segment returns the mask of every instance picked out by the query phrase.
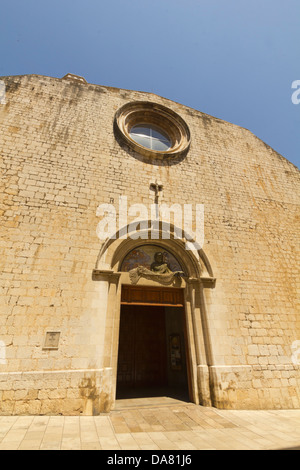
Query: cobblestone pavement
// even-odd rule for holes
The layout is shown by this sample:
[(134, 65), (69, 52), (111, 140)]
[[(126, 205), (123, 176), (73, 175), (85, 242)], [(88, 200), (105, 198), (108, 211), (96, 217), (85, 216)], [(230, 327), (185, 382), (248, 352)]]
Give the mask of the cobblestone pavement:
[(254, 411), (220, 410), (197, 406), (190, 403), (168, 400), (161, 397), (151, 400), (120, 400), (117, 404), (116, 409), (110, 414), (92, 417), (82, 416), (0, 416), (0, 450), (178, 450), (251, 450), (300, 449), (300, 410), (264, 410)]

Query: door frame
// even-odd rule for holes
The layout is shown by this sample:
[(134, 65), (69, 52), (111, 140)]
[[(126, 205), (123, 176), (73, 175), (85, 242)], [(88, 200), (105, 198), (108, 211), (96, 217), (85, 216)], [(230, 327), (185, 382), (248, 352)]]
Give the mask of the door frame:
[[(185, 310), (185, 303), (184, 288), (177, 288), (160, 286), (138, 285), (121, 284), (121, 293), (119, 318), (118, 339), (120, 334), (120, 321), (122, 305), (162, 307), (174, 307), (182, 309), (183, 321), (184, 347), (187, 376), (187, 380), (188, 392), (190, 401), (194, 401), (192, 390), (191, 361), (188, 345), (187, 324), (187, 320)], [(117, 391), (117, 368), (116, 370), (115, 398)], [(118, 367), (119, 341), (118, 344), (117, 363), (116, 367)]]

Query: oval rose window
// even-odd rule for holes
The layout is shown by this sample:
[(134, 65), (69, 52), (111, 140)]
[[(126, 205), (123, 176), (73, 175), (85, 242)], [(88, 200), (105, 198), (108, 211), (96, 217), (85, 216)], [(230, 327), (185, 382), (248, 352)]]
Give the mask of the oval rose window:
[(176, 113), (170, 109), (152, 102), (133, 102), (125, 105), (116, 113), (115, 120), (115, 127), (120, 137), (133, 149), (143, 155), (156, 158), (173, 157), (180, 155), (188, 150), (190, 143), (190, 132), (184, 120)]

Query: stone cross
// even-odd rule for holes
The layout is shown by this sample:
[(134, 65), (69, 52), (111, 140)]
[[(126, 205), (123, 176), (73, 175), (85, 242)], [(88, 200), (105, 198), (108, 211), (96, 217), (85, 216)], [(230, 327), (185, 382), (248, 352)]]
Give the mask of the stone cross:
[(155, 204), (158, 204), (159, 192), (163, 190), (163, 185), (158, 183), (156, 179), (155, 183), (151, 183), (150, 185), (150, 189), (155, 191)]

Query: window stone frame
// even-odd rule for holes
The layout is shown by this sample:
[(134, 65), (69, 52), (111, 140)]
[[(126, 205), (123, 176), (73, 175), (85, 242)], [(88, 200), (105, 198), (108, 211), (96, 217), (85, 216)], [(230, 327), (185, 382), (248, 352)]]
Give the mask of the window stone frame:
[[(187, 152), (190, 146), (190, 132), (188, 127), (184, 120), (176, 113), (172, 110), (162, 105), (151, 102), (141, 101), (143, 102), (134, 102), (128, 103), (120, 108), (115, 115), (114, 125), (117, 132), (122, 141), (126, 143), (135, 151), (147, 157), (157, 159), (162, 159), (170, 157), (177, 157)], [(130, 135), (130, 130), (139, 124), (156, 126), (166, 133), (170, 139), (171, 143), (171, 147), (167, 150), (163, 151), (159, 151), (147, 148), (134, 141)]]

